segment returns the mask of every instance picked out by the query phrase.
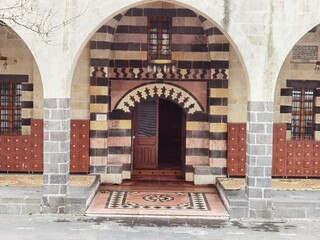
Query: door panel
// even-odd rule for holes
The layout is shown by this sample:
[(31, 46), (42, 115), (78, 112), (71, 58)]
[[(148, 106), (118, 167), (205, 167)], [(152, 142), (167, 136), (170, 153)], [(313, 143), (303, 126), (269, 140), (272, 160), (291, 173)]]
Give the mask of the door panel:
[(167, 100), (157, 99), (157, 100), (141, 103), (137, 105), (133, 113), (133, 127), (132, 131), (133, 135), (132, 139), (133, 153), (133, 168), (137, 170), (148, 169), (181, 169), (183, 172), (185, 167), (186, 122), (186, 115), (180, 107)]
[(158, 167), (158, 105), (158, 101), (149, 101), (151, 102), (142, 103), (138, 105), (135, 111), (134, 118), (135, 127), (134, 128), (133, 144), (134, 148), (133, 161), (135, 169), (154, 169)]
[(136, 149), (135, 150), (135, 156), (134, 167), (137, 169), (153, 169), (157, 168), (157, 147), (153, 145), (152, 146), (148, 145), (137, 145)]

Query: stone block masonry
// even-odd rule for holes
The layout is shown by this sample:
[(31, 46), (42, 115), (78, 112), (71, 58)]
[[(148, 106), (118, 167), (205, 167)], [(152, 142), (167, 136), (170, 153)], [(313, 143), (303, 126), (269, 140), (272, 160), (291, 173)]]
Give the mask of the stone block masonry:
[[(69, 191), (68, 190), (70, 166), (70, 99), (66, 98), (44, 99), (44, 170), (43, 174), (44, 190), (42, 201), (42, 212), (53, 213), (64, 213), (65, 211), (66, 197)], [(55, 125), (55, 128), (50, 127)]]
[(247, 148), (246, 171), (246, 178), (245, 193), (248, 200), (248, 216), (255, 218), (270, 218), (273, 216), (271, 204), (271, 187), (272, 165), (272, 155), (273, 121), (273, 102), (248, 102), (248, 112), (247, 135)]

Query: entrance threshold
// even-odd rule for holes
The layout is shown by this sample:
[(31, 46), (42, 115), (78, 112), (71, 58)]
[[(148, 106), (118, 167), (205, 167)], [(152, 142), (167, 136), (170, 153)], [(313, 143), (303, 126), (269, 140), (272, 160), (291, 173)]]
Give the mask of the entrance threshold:
[(125, 180), (121, 185), (102, 184), (86, 213), (88, 215), (110, 216), (153, 217), (207, 218), (228, 218), (229, 216), (220, 198), (214, 185), (203, 185), (199, 186), (186, 182), (182, 179), (181, 181), (162, 181), (152, 180), (148, 181), (136, 180)]
[(153, 169), (149, 170), (133, 170), (131, 179), (134, 180), (145, 180), (150, 181), (154, 180), (159, 181), (183, 181), (182, 172), (182, 171), (178, 169), (174, 170), (160, 169)]

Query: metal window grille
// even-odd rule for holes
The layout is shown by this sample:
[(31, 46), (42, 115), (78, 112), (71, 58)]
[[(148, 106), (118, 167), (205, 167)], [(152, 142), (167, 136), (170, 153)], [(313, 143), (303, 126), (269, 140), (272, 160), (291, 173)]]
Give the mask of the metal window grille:
[(171, 59), (171, 46), (172, 24), (172, 18), (168, 17), (150, 17), (148, 20), (148, 59), (150, 60), (163, 59)]
[(1, 83), (0, 86), (0, 135), (17, 135), (21, 134), (21, 128), (22, 124), (21, 119), (21, 101), (22, 85), (15, 83)]
[(314, 116), (315, 112), (314, 107), (314, 89), (300, 89), (298, 90), (293, 90), (292, 97), (292, 112), (291, 133), (292, 139), (311, 140), (314, 138)]

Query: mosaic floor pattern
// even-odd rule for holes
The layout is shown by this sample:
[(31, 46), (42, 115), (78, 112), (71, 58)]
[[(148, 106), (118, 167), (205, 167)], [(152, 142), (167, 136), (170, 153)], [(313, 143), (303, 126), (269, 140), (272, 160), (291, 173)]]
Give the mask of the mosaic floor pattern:
[(86, 214), (91, 215), (100, 215), (104, 216), (121, 215), (128, 215), (172, 217), (204, 217), (208, 218), (225, 217), (229, 216), (214, 186), (208, 185), (196, 186), (190, 183), (182, 181), (170, 181), (156, 180), (152, 181), (134, 180), (129, 181), (124, 181), (121, 185), (103, 184), (101, 185), (91, 204), (87, 210)]
[(111, 191), (105, 207), (112, 209), (126, 209), (165, 210), (195, 210), (206, 211), (210, 210), (206, 197), (204, 193), (188, 193), (160, 192), (156, 193), (144, 192), (113, 191), (112, 191)]
[[(312, 191), (320, 191), (320, 179), (272, 179), (272, 189), (275, 190), (293, 190), (299, 191), (297, 190)], [(221, 184), (225, 190), (235, 190), (244, 189), (245, 187), (245, 179), (243, 178), (219, 178), (219, 180)]]

